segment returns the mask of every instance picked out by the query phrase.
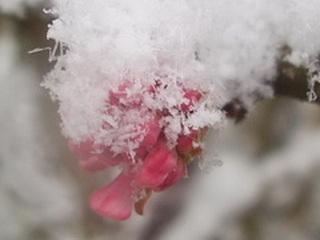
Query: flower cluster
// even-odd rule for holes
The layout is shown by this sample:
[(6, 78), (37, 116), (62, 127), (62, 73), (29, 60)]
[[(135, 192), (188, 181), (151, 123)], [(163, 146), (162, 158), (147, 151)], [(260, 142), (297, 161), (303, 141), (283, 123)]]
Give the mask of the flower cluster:
[[(71, 150), (77, 155), (80, 160), (80, 166), (89, 171), (96, 171), (103, 170), (109, 167), (117, 166), (121, 167), (121, 172), (117, 178), (112, 182), (93, 193), (90, 200), (90, 205), (93, 210), (101, 216), (117, 220), (125, 220), (129, 218), (134, 207), (138, 214), (142, 214), (145, 203), (153, 192), (160, 192), (175, 184), (182, 178), (187, 175), (187, 164), (191, 161), (193, 157), (201, 153), (201, 147), (200, 143), (206, 128), (190, 129), (179, 134), (174, 145), (170, 144), (165, 132), (166, 128), (164, 119), (171, 114), (169, 110), (165, 108), (155, 110), (148, 108), (146, 115), (147, 121), (140, 120), (141, 123), (135, 125), (134, 133), (124, 135), (128, 143), (133, 142), (137, 143), (133, 152), (116, 152), (109, 146), (95, 143), (93, 139), (87, 139), (81, 143), (77, 143), (70, 141), (69, 145)], [(130, 90), (134, 85), (131, 81), (126, 81), (114, 91), (109, 91), (104, 112), (108, 121), (104, 122), (104, 127), (109, 129), (113, 127), (115, 131), (121, 131), (119, 124), (123, 127), (130, 124), (128, 115), (132, 109), (140, 109), (144, 107), (143, 98), (142, 94), (129, 94)], [(179, 85), (183, 94), (183, 102), (175, 107), (178, 112), (186, 117), (191, 116), (196, 105), (200, 102), (203, 95), (200, 91), (187, 89)], [(164, 86), (159, 82), (155, 82), (155, 84), (147, 88), (148, 95), (152, 98), (157, 98), (159, 93), (158, 90)], [(116, 127), (110, 124), (110, 118), (117, 114), (117, 122)], [(181, 129), (186, 129), (183, 125)]]

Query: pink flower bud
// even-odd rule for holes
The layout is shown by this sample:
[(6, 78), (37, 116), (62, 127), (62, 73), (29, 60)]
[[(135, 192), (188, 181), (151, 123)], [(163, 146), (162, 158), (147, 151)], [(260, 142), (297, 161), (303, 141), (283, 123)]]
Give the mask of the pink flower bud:
[[(132, 130), (133, 134), (128, 136), (128, 142), (139, 143), (134, 156), (123, 151), (123, 153), (116, 155), (111, 151), (110, 146), (105, 146), (96, 144), (91, 140), (86, 140), (79, 144), (76, 144), (70, 141), (69, 146), (72, 152), (76, 154), (80, 160), (80, 166), (89, 171), (96, 171), (105, 169), (112, 166), (121, 165), (123, 171), (114, 181), (98, 190), (91, 195), (90, 202), (90, 206), (95, 212), (104, 217), (121, 221), (129, 218), (134, 206), (138, 214), (142, 214), (144, 206), (153, 191), (162, 191), (170, 187), (175, 184), (186, 175), (187, 169), (187, 165), (190, 159), (201, 152), (201, 147), (194, 145), (200, 142), (203, 129), (192, 130), (188, 135), (179, 134), (177, 144), (172, 150), (168, 147), (164, 129), (160, 126), (161, 118), (171, 115), (169, 109), (163, 108), (161, 109), (145, 109), (146, 118), (137, 123)], [(140, 93), (128, 94), (130, 89), (134, 83), (130, 81), (126, 81), (120, 84), (116, 91), (110, 91), (109, 97), (106, 100), (106, 108), (103, 113), (111, 115), (120, 113), (118, 120), (124, 125), (131, 119), (126, 116), (129, 109), (138, 109), (142, 107), (143, 91)], [(181, 109), (180, 113), (184, 114), (188, 113), (192, 114), (193, 107), (199, 102), (202, 97), (202, 93), (196, 90), (186, 89), (181, 86), (184, 93), (185, 103), (175, 106), (176, 109)], [(146, 94), (157, 94), (157, 90), (160, 86), (162, 82), (156, 82), (155, 84), (146, 89)], [(113, 128), (106, 122), (101, 126), (107, 128)], [(143, 197), (140, 193), (146, 193)]]

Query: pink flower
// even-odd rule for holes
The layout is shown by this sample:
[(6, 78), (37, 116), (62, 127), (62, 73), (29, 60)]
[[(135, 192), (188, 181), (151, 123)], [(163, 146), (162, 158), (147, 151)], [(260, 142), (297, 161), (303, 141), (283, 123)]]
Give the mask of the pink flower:
[[(204, 131), (200, 129), (191, 130), (191, 133), (186, 135), (181, 134), (178, 139), (176, 147), (169, 149), (163, 128), (160, 124), (161, 118), (170, 115), (169, 109), (160, 109), (155, 112), (148, 113), (149, 120), (138, 126), (136, 131), (142, 132), (144, 137), (135, 151), (134, 160), (130, 154), (124, 153), (115, 155), (108, 146), (98, 145), (91, 140), (86, 140), (79, 144), (69, 142), (70, 149), (77, 155), (80, 160), (80, 166), (89, 171), (94, 171), (103, 170), (109, 167), (118, 166), (122, 167), (122, 172), (114, 181), (91, 194), (90, 203), (91, 208), (98, 214), (104, 217), (122, 221), (128, 219), (131, 215), (134, 206), (137, 213), (142, 214), (144, 206), (153, 191), (157, 192), (162, 191), (175, 184), (186, 175), (187, 169), (187, 165), (191, 158), (201, 152), (201, 147), (196, 145), (200, 142), (202, 135)], [(140, 108), (142, 104), (142, 96), (138, 95), (132, 95), (129, 97), (127, 93), (129, 88), (133, 86), (133, 82), (127, 81), (119, 86), (118, 91), (114, 92), (110, 92), (107, 102), (110, 107), (104, 114), (111, 114), (114, 108), (121, 111), (125, 114), (128, 109), (136, 108)], [(184, 92), (185, 102), (176, 107), (186, 114), (191, 114), (196, 103), (200, 101), (202, 95), (199, 91), (188, 89), (183, 89)], [(162, 85), (156, 84), (146, 89), (151, 94), (156, 94), (156, 89)], [(134, 138), (129, 140), (133, 141), (138, 140)], [(102, 126), (110, 127), (107, 124)]]

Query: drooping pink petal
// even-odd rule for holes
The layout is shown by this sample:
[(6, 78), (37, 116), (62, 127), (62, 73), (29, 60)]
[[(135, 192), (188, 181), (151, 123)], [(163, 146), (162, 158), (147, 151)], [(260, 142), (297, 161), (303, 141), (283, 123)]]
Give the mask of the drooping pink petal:
[(174, 150), (170, 150), (165, 142), (160, 140), (147, 156), (144, 160), (143, 165), (140, 171), (137, 175), (137, 183), (139, 186), (148, 188), (155, 189), (160, 186), (161, 186), (168, 176), (168, 175), (173, 169), (177, 167), (177, 155)]
[(132, 181), (133, 181), (133, 175), (129, 173), (122, 173), (110, 184), (98, 190), (91, 195), (90, 202), (90, 207), (98, 214), (104, 217), (113, 219), (114, 220), (122, 221), (128, 219), (131, 215), (134, 205)]

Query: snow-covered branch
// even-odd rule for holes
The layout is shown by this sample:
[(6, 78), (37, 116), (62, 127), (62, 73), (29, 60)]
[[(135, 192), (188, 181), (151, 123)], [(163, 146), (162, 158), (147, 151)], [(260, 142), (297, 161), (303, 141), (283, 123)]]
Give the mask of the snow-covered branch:
[(319, 69), (315, 68), (312, 70), (307, 68), (303, 66), (295, 66), (288, 62), (284, 61), (279, 64), (278, 71), (278, 75), (274, 83), (273, 88), (274, 86), (275, 95), (285, 96), (300, 100), (305, 101), (313, 102), (319, 104), (320, 100), (318, 96), (320, 96), (320, 91), (319, 87), (320, 75)]

